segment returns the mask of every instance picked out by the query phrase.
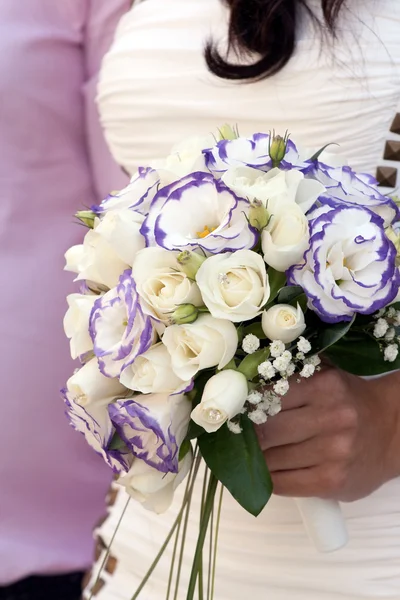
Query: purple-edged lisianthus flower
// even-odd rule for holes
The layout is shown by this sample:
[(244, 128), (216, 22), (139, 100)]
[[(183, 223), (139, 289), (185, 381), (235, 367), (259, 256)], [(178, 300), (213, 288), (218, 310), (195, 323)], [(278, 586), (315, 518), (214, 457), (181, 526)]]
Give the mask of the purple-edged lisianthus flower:
[(400, 216), (399, 209), (394, 201), (390, 198), (381, 194), (377, 188), (377, 182), (375, 178), (368, 174), (355, 172), (349, 166), (331, 167), (319, 162), (313, 162), (306, 168), (302, 170), (306, 176), (317, 180), (325, 186), (326, 190), (320, 200), (323, 204), (327, 204), (333, 207), (342, 204), (349, 206), (357, 205), (370, 209), (384, 220), (385, 226), (389, 225)]
[(90, 333), (94, 346), (94, 352), (98, 360), (100, 370), (106, 377), (118, 377), (123, 370), (134, 361), (136, 357), (150, 348), (154, 339), (154, 330), (151, 318), (143, 313), (132, 275), (130, 270), (126, 270), (121, 276), (118, 285), (96, 301), (92, 310), (90, 318)]
[[(224, 174), (229, 168), (246, 166), (251, 167), (264, 171), (268, 171), (272, 166), (272, 161), (269, 154), (270, 135), (263, 133), (257, 133), (248, 138), (242, 137), (231, 140), (220, 140), (214, 147), (204, 150), (204, 154), (206, 158), (206, 164), (210, 171), (217, 176)], [(280, 169), (290, 169), (291, 167), (302, 163), (295, 145), (291, 140), (288, 140), (286, 148), (286, 154), (280, 165)]]
[(150, 466), (163, 473), (178, 473), (179, 448), (186, 435), (190, 419), (191, 404), (183, 394), (169, 396), (165, 394), (150, 394), (148, 395), (140, 395), (128, 400), (120, 400), (109, 406), (109, 413), (112, 421), (119, 435), (133, 454), (144, 461)]
[(110, 211), (125, 209), (133, 209), (142, 214), (147, 214), (148, 208), (156, 193), (160, 179), (158, 172), (154, 169), (149, 167), (147, 168), (140, 167), (135, 175), (131, 179), (129, 184), (123, 189), (117, 192), (111, 194), (101, 202), (100, 206), (93, 206), (92, 209), (96, 214), (100, 215)]
[(223, 183), (214, 179), (212, 175), (201, 172), (197, 172), (181, 179), (177, 182), (160, 190), (154, 199), (141, 230), (146, 239), (147, 246), (157, 245), (169, 250), (187, 250), (199, 248), (210, 254), (252, 248), (258, 240), (258, 232), (250, 226), (246, 218), (250, 203), (239, 197)]
[(400, 281), (395, 262), (396, 258), (396, 250), (385, 234), (383, 220), (372, 212), (360, 207), (340, 206), (310, 221), (310, 246), (305, 255), (305, 262), (288, 269), (288, 283), (302, 286), (309, 300), (309, 305), (325, 322), (332, 323), (351, 320), (356, 313), (370, 314), (389, 304), (396, 296)]
[(108, 409), (110, 401), (109, 399), (93, 402), (87, 405), (83, 406), (78, 402), (71, 391), (63, 388), (62, 393), (66, 406), (66, 413), (73, 428), (83, 434), (87, 442), (105, 461), (115, 472), (126, 472), (129, 470), (132, 457), (128, 450), (110, 450), (109, 447), (115, 430), (109, 416)]

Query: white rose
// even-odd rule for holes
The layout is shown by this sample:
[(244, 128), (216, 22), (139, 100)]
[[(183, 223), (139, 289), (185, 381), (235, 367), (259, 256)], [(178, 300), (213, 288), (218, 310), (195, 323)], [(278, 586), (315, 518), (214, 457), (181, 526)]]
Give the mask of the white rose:
[(85, 250), (82, 244), (76, 245), (71, 247), (66, 251), (65, 255), (65, 259), (66, 263), (64, 269), (64, 270), (75, 273), (80, 273), (80, 266), (84, 257)]
[(172, 368), (178, 377), (184, 380), (190, 380), (200, 370), (216, 366), (220, 369), (227, 365), (234, 356), (237, 349), (238, 341), (237, 330), (231, 321), (216, 319), (210, 315), (204, 313), (194, 323), (186, 325), (174, 325), (167, 328), (163, 336), (162, 341), (167, 348), (172, 360)]
[(67, 382), (67, 391), (74, 397), (76, 402), (82, 406), (86, 406), (92, 402), (101, 401), (108, 398), (111, 400), (119, 395), (123, 394), (127, 391), (122, 384), (116, 379), (105, 377), (100, 371), (95, 357), (78, 370), (74, 374)]
[(286, 344), (290, 343), (300, 336), (304, 331), (306, 327), (304, 315), (299, 305), (295, 309), (292, 305), (279, 304), (272, 307), (263, 313), (262, 320), (262, 328), (266, 336), (272, 341), (279, 340)]
[(75, 246), (69, 249), (65, 255), (66, 263), (65, 270), (74, 272), (78, 274), (76, 280), (87, 280), (111, 288), (116, 286), (120, 276), (127, 268), (131, 266), (138, 251), (145, 247), (145, 241), (139, 230), (144, 218), (140, 213), (127, 209), (123, 210), (106, 212), (101, 219), (95, 218), (94, 229), (88, 231), (82, 245)]
[(205, 162), (205, 158), (202, 151), (212, 146), (216, 143), (211, 136), (201, 137), (194, 136), (179, 143), (173, 147), (170, 154), (165, 160), (153, 162), (151, 166), (157, 170), (161, 177), (163, 186), (169, 184), (193, 172), (204, 171), (208, 172)]
[(172, 370), (170, 354), (164, 344), (158, 343), (141, 355), (136, 358), (134, 362), (121, 373), (120, 380), (123, 385), (132, 390), (139, 391), (143, 394), (147, 394), (164, 393), (168, 394), (181, 392), (188, 388), (190, 381), (183, 382)]
[(112, 211), (105, 214), (95, 229), (96, 233), (100, 235), (107, 241), (118, 256), (126, 265), (132, 266), (136, 254), (145, 247), (145, 241), (140, 231), (144, 218), (140, 213), (125, 208), (124, 210)]
[(261, 235), (262, 247), (265, 262), (278, 271), (283, 272), (292, 266), (300, 262), (305, 252), (308, 248), (310, 238), (308, 221), (302, 210), (297, 204), (287, 202), (285, 203), (277, 204), (275, 209), (271, 216), (268, 226), (263, 230)]
[(132, 274), (136, 284), (138, 293), (142, 300), (142, 305), (144, 310), (164, 323), (168, 323), (171, 314), (180, 304), (192, 304), (196, 306), (202, 306), (203, 302), (198, 286), (185, 274), (177, 261), (178, 252), (171, 252), (161, 248), (153, 247), (144, 249), (137, 254), (132, 270)]
[(313, 179), (305, 179), (303, 174), (297, 170), (283, 171), (277, 168), (272, 169), (266, 173), (251, 167), (236, 167), (230, 169), (223, 175), (222, 179), (227, 186), (240, 196), (245, 197), (251, 200), (257, 199), (263, 202), (270, 212), (274, 212), (280, 203), (295, 202), (301, 209), (304, 214), (311, 208), (319, 196), (325, 191), (325, 187), (320, 183)]
[(178, 474), (169, 473), (165, 474), (151, 467), (145, 462), (139, 459), (135, 459), (131, 468), (128, 473), (119, 479), (118, 483), (124, 487), (130, 496), (143, 505), (143, 507), (158, 514), (160, 514), (168, 510), (173, 501), (174, 493), (176, 489), (189, 473), (192, 462), (192, 455), (190, 451), (179, 464), (179, 470)]
[(262, 308), (268, 301), (270, 294), (270, 289), (265, 264), (261, 256), (251, 250), (240, 250), (233, 253), (217, 254), (207, 259), (202, 265), (197, 273), (196, 278), (205, 304), (215, 318), (228, 319), (233, 322), (240, 322), (252, 319), (262, 312)]
[(71, 356), (74, 360), (93, 349), (93, 343), (89, 331), (89, 322), (90, 314), (94, 304), (98, 297), (97, 295), (70, 294), (67, 298), (69, 308), (66, 313), (64, 319), (64, 330), (66, 335), (70, 340), (70, 344)]
[(114, 288), (118, 283), (120, 275), (128, 268), (128, 265), (122, 261), (108, 241), (94, 230), (89, 230), (85, 237), (83, 244), (70, 248), (65, 255), (66, 263), (65, 270), (73, 272), (78, 274), (75, 280), (86, 280), (108, 288)]
[(191, 413), (192, 420), (205, 429), (206, 433), (211, 433), (217, 430), (228, 420), (240, 413), (246, 401), (248, 394), (248, 386), (246, 377), (240, 372), (232, 370), (225, 370), (211, 377), (206, 384), (203, 393), (201, 401)]

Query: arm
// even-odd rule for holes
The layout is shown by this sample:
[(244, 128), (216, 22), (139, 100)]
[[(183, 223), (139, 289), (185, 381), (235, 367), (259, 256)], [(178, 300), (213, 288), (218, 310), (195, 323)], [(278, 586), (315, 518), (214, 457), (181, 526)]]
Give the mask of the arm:
[(275, 494), (287, 496), (332, 498), (345, 501), (353, 501), (367, 496), (386, 482), (400, 475), (400, 372), (381, 378), (367, 381), (335, 369), (327, 368), (308, 380), (304, 380), (298, 385), (294, 380), (288, 395), (283, 399), (283, 411), (259, 429), (259, 439), (274, 481)]

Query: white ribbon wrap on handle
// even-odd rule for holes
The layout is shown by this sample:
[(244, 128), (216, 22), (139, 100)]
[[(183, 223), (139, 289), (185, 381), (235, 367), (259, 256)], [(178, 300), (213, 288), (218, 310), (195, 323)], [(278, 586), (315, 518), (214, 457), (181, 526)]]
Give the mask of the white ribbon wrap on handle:
[(325, 500), (317, 498), (297, 498), (296, 502), (309, 537), (318, 551), (325, 553), (332, 552), (338, 550), (347, 544), (348, 540), (348, 534), (345, 521), (339, 503), (333, 500)]

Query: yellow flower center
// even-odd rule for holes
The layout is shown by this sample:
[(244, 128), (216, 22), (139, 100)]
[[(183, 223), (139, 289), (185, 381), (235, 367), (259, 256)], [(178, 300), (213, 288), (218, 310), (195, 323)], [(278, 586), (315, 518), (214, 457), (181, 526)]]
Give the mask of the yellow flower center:
[(208, 225), (204, 225), (204, 230), (200, 232), (197, 232), (197, 237), (201, 239), (203, 239), (209, 235), (214, 231), (216, 230), (216, 227), (209, 227)]

